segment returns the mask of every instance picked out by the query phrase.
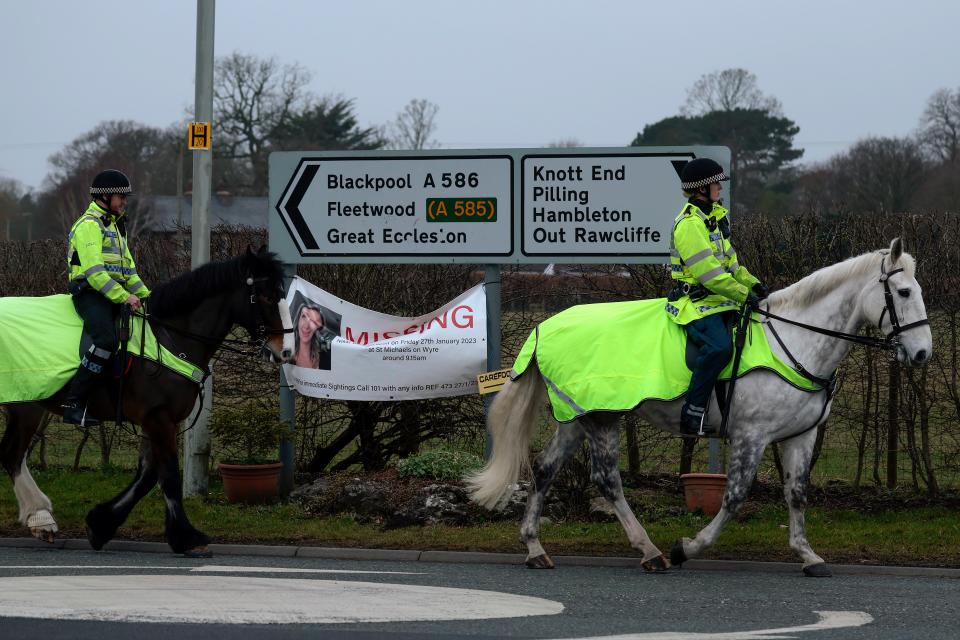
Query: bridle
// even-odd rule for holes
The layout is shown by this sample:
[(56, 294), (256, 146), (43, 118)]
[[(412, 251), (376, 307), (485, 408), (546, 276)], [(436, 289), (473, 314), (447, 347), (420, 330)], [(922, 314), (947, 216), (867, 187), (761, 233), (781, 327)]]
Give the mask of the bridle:
[[(927, 317), (905, 325), (901, 325), (894, 305), (893, 296), (889, 283), (890, 277), (905, 270), (901, 267), (888, 271), (885, 268), (885, 255), (880, 264), (881, 275), (878, 282), (882, 284), (884, 288), (885, 306), (879, 317), (877, 324), (878, 329), (883, 332), (882, 326), (885, 315), (889, 314), (891, 331), (884, 334), (884, 338), (877, 338), (842, 332), (814, 326), (788, 319), (760, 308), (753, 310), (758, 314), (818, 333), (869, 347), (894, 351), (900, 346), (899, 335), (911, 329), (930, 324)], [(767, 324), (778, 341), (780, 340), (769, 321)]]
[(886, 255), (881, 259), (881, 273), (880, 282), (884, 285), (885, 307), (881, 313), (877, 326), (882, 332), (882, 325), (885, 314), (889, 313), (891, 327), (891, 331), (887, 336), (888, 341), (896, 346), (900, 344), (897, 337), (902, 333), (910, 329), (921, 326), (929, 325), (929, 318), (924, 318), (915, 322), (905, 325), (901, 325), (893, 302), (893, 295), (889, 283), (889, 277), (904, 270), (903, 266), (888, 272), (884, 270), (884, 266)]
[(250, 326), (254, 327), (254, 334), (249, 342), (254, 342), (259, 340), (259, 346), (262, 348), (270, 337), (277, 335), (284, 335), (288, 333), (294, 333), (295, 329), (294, 327), (283, 329), (268, 329), (265, 315), (262, 308), (257, 302), (257, 293), (255, 287), (255, 283), (270, 280), (267, 277), (255, 278), (249, 275), (245, 281), (250, 288), (249, 301), (252, 311), (251, 315), (253, 320)]
[[(168, 331), (205, 344), (218, 345), (220, 349), (248, 357), (254, 357), (265, 348), (267, 340), (274, 335), (284, 335), (295, 331), (295, 327), (276, 329), (267, 329), (267, 320), (261, 307), (257, 301), (256, 283), (268, 281), (267, 277), (255, 278), (248, 274), (244, 281), (249, 288), (250, 320), (248, 331), (251, 335), (248, 339), (238, 339), (225, 337), (221, 339), (188, 331), (174, 326), (167, 322), (159, 319), (144, 312), (136, 312), (140, 317), (147, 321), (162, 327)], [(254, 351), (237, 347), (250, 347), (254, 347)]]

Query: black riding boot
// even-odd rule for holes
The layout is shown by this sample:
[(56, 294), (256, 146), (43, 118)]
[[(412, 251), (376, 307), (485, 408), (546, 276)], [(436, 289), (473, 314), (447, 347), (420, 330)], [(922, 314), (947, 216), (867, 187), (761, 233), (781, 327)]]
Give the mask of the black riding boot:
[(86, 415), (87, 409), (88, 397), (95, 388), (110, 359), (101, 357), (94, 352), (100, 351), (91, 346), (90, 350), (83, 358), (75, 376), (71, 381), (70, 388), (62, 406), (64, 410), (64, 422), (84, 426), (99, 426), (99, 420)]
[(711, 425), (705, 423), (705, 417), (706, 413), (705, 409), (688, 403), (684, 403), (681, 413), (681, 424), (680, 431), (682, 435), (689, 436), (705, 436), (715, 433), (715, 428)]

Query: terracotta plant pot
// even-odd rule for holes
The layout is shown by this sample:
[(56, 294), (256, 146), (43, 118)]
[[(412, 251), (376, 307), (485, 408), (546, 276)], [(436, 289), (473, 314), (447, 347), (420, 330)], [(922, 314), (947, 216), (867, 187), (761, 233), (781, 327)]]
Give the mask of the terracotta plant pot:
[(704, 514), (712, 516), (717, 514), (721, 507), (727, 480), (726, 474), (697, 473), (690, 473), (681, 475), (687, 509), (691, 512), (701, 509)]
[(282, 467), (282, 463), (274, 463), (249, 465), (243, 464), (219, 464), (220, 473), (223, 480), (225, 494), (230, 503), (263, 504), (275, 501), (279, 495), (279, 477)]

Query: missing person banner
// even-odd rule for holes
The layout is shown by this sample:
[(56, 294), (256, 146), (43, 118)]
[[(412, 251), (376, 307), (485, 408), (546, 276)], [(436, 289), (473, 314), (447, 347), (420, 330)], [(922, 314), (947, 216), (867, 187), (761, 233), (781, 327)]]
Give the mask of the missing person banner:
[(482, 284), (472, 288), (434, 312), (415, 318), (408, 318), (386, 315), (351, 304), (300, 278), (294, 278), (286, 298), (292, 315), (295, 337), (294, 363), (284, 365), (287, 381), (301, 394), (314, 397), (348, 400), (403, 400), (454, 396), (478, 393), (477, 374), (486, 371), (486, 300)]

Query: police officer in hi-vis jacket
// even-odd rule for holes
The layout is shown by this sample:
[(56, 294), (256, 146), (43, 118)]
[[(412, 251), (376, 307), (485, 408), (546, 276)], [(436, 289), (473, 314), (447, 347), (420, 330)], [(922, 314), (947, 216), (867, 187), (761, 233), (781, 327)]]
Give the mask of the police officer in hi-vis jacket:
[(666, 309), (670, 317), (687, 331), (688, 336), (700, 349), (681, 413), (681, 433), (685, 435), (706, 435), (715, 431), (704, 419), (710, 395), (719, 375), (731, 358), (733, 348), (731, 336), (725, 325), (723, 313), (737, 311), (742, 303), (754, 305), (767, 296), (769, 290), (739, 262), (730, 240), (730, 222), (727, 209), (720, 204), (721, 182), (730, 179), (718, 163), (708, 158), (698, 158), (687, 163), (681, 171), (682, 190), (688, 200), (676, 218), (672, 235), (671, 274), (676, 283), (668, 298)]
[(63, 405), (65, 422), (90, 426), (98, 424), (97, 420), (86, 416), (87, 400), (101, 375), (106, 371), (110, 358), (118, 347), (118, 336), (115, 322), (120, 306), (126, 303), (134, 312), (140, 308), (141, 301), (150, 295), (150, 291), (139, 277), (126, 237), (124, 220), (127, 198), (132, 192), (130, 181), (121, 171), (105, 169), (94, 178), (90, 190), (93, 199), (87, 209), (73, 225), (69, 234), (68, 266), (69, 270), (69, 288), (76, 310), (83, 319), (85, 332), (90, 335), (93, 343), (83, 357), (77, 372), (71, 383)]

